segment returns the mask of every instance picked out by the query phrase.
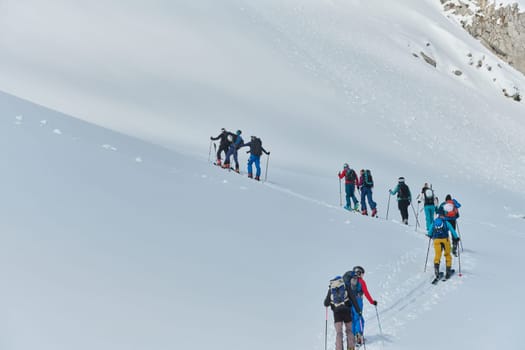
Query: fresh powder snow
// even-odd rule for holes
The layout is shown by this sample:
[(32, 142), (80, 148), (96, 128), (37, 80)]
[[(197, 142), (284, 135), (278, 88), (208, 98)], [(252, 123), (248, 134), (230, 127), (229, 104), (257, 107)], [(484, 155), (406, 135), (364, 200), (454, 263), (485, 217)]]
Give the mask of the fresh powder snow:
[[(503, 96), (500, 89), (525, 91), (525, 77), (491, 53), (445, 14), (439, 0), (368, 1), (336, 0), (153, 2), (110, 1), (75, 2), (26, 0), (0, 3), (0, 75), (0, 139), (3, 147), (1, 212), (3, 293), (1, 299), (0, 348), (9, 350), (56, 349), (325, 349), (325, 329), (328, 349), (334, 349), (333, 320), (322, 305), (330, 279), (360, 264), (367, 270), (364, 276), (378, 309), (364, 301), (366, 349), (521, 349), (521, 320), (524, 310), (520, 264), (525, 237), (525, 136), (524, 105)], [(395, 197), (387, 195), (403, 175), (415, 198), (425, 181), (431, 183), (440, 200), (449, 193), (461, 203), (459, 228), (462, 239), (461, 260), (453, 258), (453, 267), (463, 274), (431, 286), (433, 252), (424, 231), (415, 225), (425, 220), (416, 201), (409, 209), (409, 226), (402, 225)], [(241, 174), (212, 166), (214, 149), (209, 137), (218, 135), (221, 127), (260, 137), (271, 156), (262, 156), (262, 182), (246, 178), (246, 148), (240, 149)], [(341, 189), (337, 174), (344, 164), (373, 171), (379, 219), (348, 212), (340, 207)], [(423, 54), (435, 60), (435, 67), (425, 62)], [(481, 69), (470, 62), (483, 60)]]

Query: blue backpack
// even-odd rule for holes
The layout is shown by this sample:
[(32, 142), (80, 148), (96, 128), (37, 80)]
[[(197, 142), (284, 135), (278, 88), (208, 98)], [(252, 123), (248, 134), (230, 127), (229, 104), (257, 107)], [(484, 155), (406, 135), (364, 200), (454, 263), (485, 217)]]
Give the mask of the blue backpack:
[(349, 300), (347, 289), (343, 279), (341, 276), (338, 276), (331, 280), (329, 285), (330, 291), (330, 302), (332, 306), (334, 311), (340, 310), (348, 307), (346, 305)]

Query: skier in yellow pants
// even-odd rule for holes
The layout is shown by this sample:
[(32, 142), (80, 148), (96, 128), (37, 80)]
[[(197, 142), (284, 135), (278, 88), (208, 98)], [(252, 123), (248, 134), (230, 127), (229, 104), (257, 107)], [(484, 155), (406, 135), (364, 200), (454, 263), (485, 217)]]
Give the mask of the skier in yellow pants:
[(434, 221), (431, 233), (427, 235), (434, 240), (434, 248), (435, 252), (434, 263), (434, 269), (436, 278), (439, 278), (439, 269), (442, 252), (444, 253), (446, 264), (446, 269), (445, 278), (448, 279), (453, 272), (452, 267), (451, 245), (449, 238), (449, 231), (452, 235), (453, 239), (459, 241), (459, 236), (450, 223), (444, 219), (442, 213), (438, 212), (438, 217)]

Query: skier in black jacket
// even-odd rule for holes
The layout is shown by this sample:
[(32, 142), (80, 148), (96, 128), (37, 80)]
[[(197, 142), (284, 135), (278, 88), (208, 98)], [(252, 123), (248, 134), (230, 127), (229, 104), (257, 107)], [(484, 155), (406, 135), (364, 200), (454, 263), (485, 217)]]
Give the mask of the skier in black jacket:
[(389, 194), (393, 195), (397, 194), (398, 206), (402, 218), (402, 222), (408, 226), (408, 219), (409, 215), (408, 212), (408, 208), (411, 202), (411, 193), (409, 187), (406, 185), (404, 177), (399, 177), (398, 184), (394, 190), (389, 190)]
[(248, 172), (248, 177), (251, 178), (253, 177), (252, 172), (252, 163), (253, 165), (255, 162), (256, 172), (255, 180), (259, 181), (261, 172), (260, 162), (260, 158), (263, 152), (268, 155), (271, 153), (267, 151), (262, 147), (262, 143), (261, 139), (255, 136), (251, 136), (250, 142), (246, 143), (241, 147), (249, 146), (250, 150), (246, 152), (251, 154), (250, 155), (247, 168)]
[(210, 141), (211, 140), (215, 141), (220, 139), (220, 142), (219, 147), (217, 151), (217, 160), (215, 164), (219, 166), (221, 166), (221, 152), (224, 152), (225, 156), (228, 150), (228, 149), (232, 142), (231, 140), (233, 140), (234, 134), (228, 131), (224, 128), (221, 128), (221, 133), (216, 137), (210, 137)]
[(362, 311), (357, 302), (355, 295), (350, 291), (348, 286), (346, 286), (347, 289), (348, 299), (345, 303), (344, 307), (335, 308), (331, 299), (331, 290), (329, 287), (327, 295), (324, 301), (324, 306), (326, 307), (330, 306), (333, 312), (333, 316), (336, 333), (336, 350), (343, 350), (343, 324), (344, 322), (347, 339), (347, 350), (355, 350), (355, 340), (352, 331), (352, 304), (360, 316)]

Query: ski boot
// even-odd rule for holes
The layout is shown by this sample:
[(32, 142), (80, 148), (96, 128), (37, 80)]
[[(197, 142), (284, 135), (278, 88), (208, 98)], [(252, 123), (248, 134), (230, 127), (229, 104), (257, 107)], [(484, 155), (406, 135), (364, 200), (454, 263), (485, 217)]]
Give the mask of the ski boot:
[(221, 166), (221, 159), (217, 159), (215, 163), (215, 165), (219, 166), (220, 168)]
[(366, 216), (367, 214), (368, 216), (367, 211), (366, 209), (365, 209), (361, 211), (361, 214)]
[(377, 215), (377, 208), (375, 208), (373, 209), (372, 210), (371, 216), (373, 217), (376, 217)]
[(357, 333), (355, 336), (355, 343), (358, 347), (362, 345), (363, 343), (363, 337), (361, 333)]
[(260, 181), (260, 176), (255, 176), (255, 180), (258, 181)]
[(436, 279), (437, 278), (439, 278), (439, 266), (441, 265), (437, 264), (434, 264), (434, 270)]
[(449, 279), (451, 277), (452, 273), (451, 267), (447, 267), (446, 270), (445, 279)]
[(248, 173), (248, 178), (253, 178), (253, 177), (252, 173)]
[(236, 167), (234, 171), (237, 173), (240, 173), (239, 167)]
[(354, 206), (353, 210), (356, 211), (358, 211), (359, 207), (359, 203), (356, 203)]
[(346, 205), (345, 204), (344, 209), (349, 210), (351, 210), (350, 206)]
[(408, 219), (403, 219), (403, 223), (406, 225), (408, 225)]
[(223, 169), (229, 169), (230, 168), (230, 164), (228, 163), (223, 163), (222, 166)]

